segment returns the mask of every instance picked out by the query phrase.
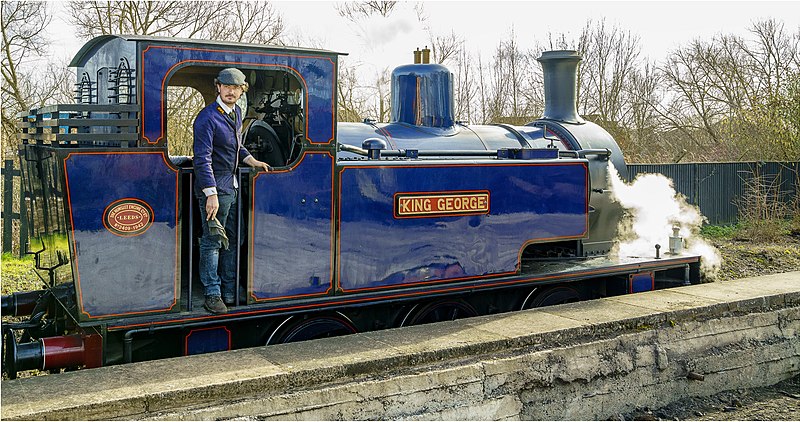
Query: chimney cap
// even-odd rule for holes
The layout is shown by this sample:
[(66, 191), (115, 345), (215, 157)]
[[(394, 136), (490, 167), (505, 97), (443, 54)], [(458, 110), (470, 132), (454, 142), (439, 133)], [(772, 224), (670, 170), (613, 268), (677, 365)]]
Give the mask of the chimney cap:
[(552, 50), (542, 52), (540, 57), (537, 60), (541, 62), (551, 60), (558, 60), (573, 59), (577, 61), (583, 60), (578, 51), (574, 50)]
[(555, 51), (546, 51), (537, 59), (542, 66), (545, 98), (544, 111), (542, 119), (552, 120), (574, 124), (580, 124), (585, 123), (577, 112), (577, 71), (581, 58), (576, 50), (557, 50)]

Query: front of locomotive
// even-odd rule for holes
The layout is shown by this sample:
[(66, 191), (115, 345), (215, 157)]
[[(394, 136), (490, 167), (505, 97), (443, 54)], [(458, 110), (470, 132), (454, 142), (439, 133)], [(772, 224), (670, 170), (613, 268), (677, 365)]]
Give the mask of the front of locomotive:
[(560, 140), (565, 149), (587, 159), (589, 164), (590, 181), (589, 222), (590, 230), (588, 239), (583, 241), (583, 256), (607, 254), (610, 250), (624, 209), (612, 199), (608, 174), (610, 161), (622, 179), (627, 180), (628, 170), (620, 147), (609, 133), (601, 127), (580, 117), (577, 112), (577, 70), (581, 57), (576, 51), (568, 50), (543, 52), (538, 59), (543, 68), (545, 97), (545, 109), (542, 117), (520, 129), (523, 133), (532, 127), (540, 130), (529, 135), (544, 137), (546, 129), (548, 139), (551, 134)]
[(589, 167), (588, 233), (570, 254), (583, 257), (607, 254), (611, 249), (623, 208), (612, 200), (608, 177), (609, 160), (623, 179), (627, 178), (628, 171), (621, 150), (611, 135), (598, 125), (584, 120), (577, 114), (576, 81), (580, 55), (573, 50), (545, 51), (538, 60), (544, 68), (545, 110), (541, 118), (522, 126), (502, 124), (472, 125), (456, 121), (453, 116), (453, 75), (444, 65), (428, 63), (424, 49), (422, 55), (416, 54), (415, 63), (398, 67), (392, 73), (391, 120), (387, 123), (379, 123), (369, 120), (359, 123), (338, 123), (339, 160), (361, 160), (376, 156), (393, 157), (400, 159), (458, 159), (527, 157), (537, 159), (586, 159)]

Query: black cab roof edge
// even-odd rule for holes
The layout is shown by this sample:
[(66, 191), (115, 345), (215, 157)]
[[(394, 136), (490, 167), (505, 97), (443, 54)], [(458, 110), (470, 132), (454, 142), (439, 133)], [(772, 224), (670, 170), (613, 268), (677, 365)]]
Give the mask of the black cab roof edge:
[(345, 56), (349, 54), (328, 50), (289, 46), (245, 43), (202, 39), (195, 39), (153, 36), (135, 35), (119, 34), (117, 35), (104, 35), (98, 36), (86, 42), (76, 54), (69, 64), (68, 67), (76, 67), (81, 66), (87, 54), (95, 48), (115, 38), (119, 38), (128, 41), (144, 41), (153, 43), (176, 44), (220, 46), (242, 48), (272, 50), (280, 50), (295, 51), (299, 53), (304, 53)]

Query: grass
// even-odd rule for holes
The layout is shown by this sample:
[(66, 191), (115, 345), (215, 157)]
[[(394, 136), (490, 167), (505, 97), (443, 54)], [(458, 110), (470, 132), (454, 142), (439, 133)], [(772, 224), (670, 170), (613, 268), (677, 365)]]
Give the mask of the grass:
[[(42, 281), (37, 275), (35, 271), (35, 263), (33, 255), (25, 255), (21, 259), (10, 253), (2, 254), (0, 265), (1, 275), (0, 281), (2, 294), (7, 295), (14, 292), (23, 291), (38, 290), (44, 287)], [(40, 238), (32, 239), (30, 249), (33, 250), (38, 250), (44, 247), (46, 251), (41, 254), (42, 265), (47, 266), (53, 265), (56, 261), (53, 251), (64, 251), (69, 256), (69, 245), (66, 235), (51, 235)]]
[[(35, 273), (35, 266), (33, 256), (27, 255), (22, 258), (17, 257), (9, 253), (5, 253), (0, 257), (1, 285), (2, 295), (6, 295), (20, 291), (25, 291), (38, 290), (43, 288), (42, 282)], [(45, 371), (34, 370), (28, 371), (23, 371), (18, 374), (20, 378), (47, 374)], [(4, 324), (10, 321), (18, 322), (24, 319), (23, 317), (15, 317), (8, 320), (4, 317)], [(1, 378), (4, 380), (9, 379), (4, 371)], [(19, 338), (19, 332), (17, 336)]]
[(34, 264), (34, 260), (32, 256), (26, 256), (22, 258), (18, 258), (9, 253), (4, 253), (0, 259), (1, 288), (2, 294), (7, 295), (19, 291), (37, 290), (42, 288), (41, 281), (35, 273)]

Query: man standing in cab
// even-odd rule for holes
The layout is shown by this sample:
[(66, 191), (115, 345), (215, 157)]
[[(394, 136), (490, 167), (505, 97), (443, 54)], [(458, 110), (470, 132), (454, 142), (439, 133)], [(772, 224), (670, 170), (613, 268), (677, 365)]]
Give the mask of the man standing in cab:
[(214, 314), (227, 313), (227, 305), (234, 304), (236, 288), (236, 257), (237, 209), (238, 190), (237, 171), (240, 163), (265, 171), (270, 169), (267, 164), (254, 158), (242, 144), (242, 110), (236, 103), (249, 86), (243, 73), (234, 67), (221, 70), (214, 82), (218, 95), (215, 101), (201, 110), (195, 120), (193, 150), (194, 154), (195, 194), (198, 198), (202, 217), (202, 235), (199, 242), (200, 256), (199, 266), (200, 278), (205, 290), (204, 308)]

